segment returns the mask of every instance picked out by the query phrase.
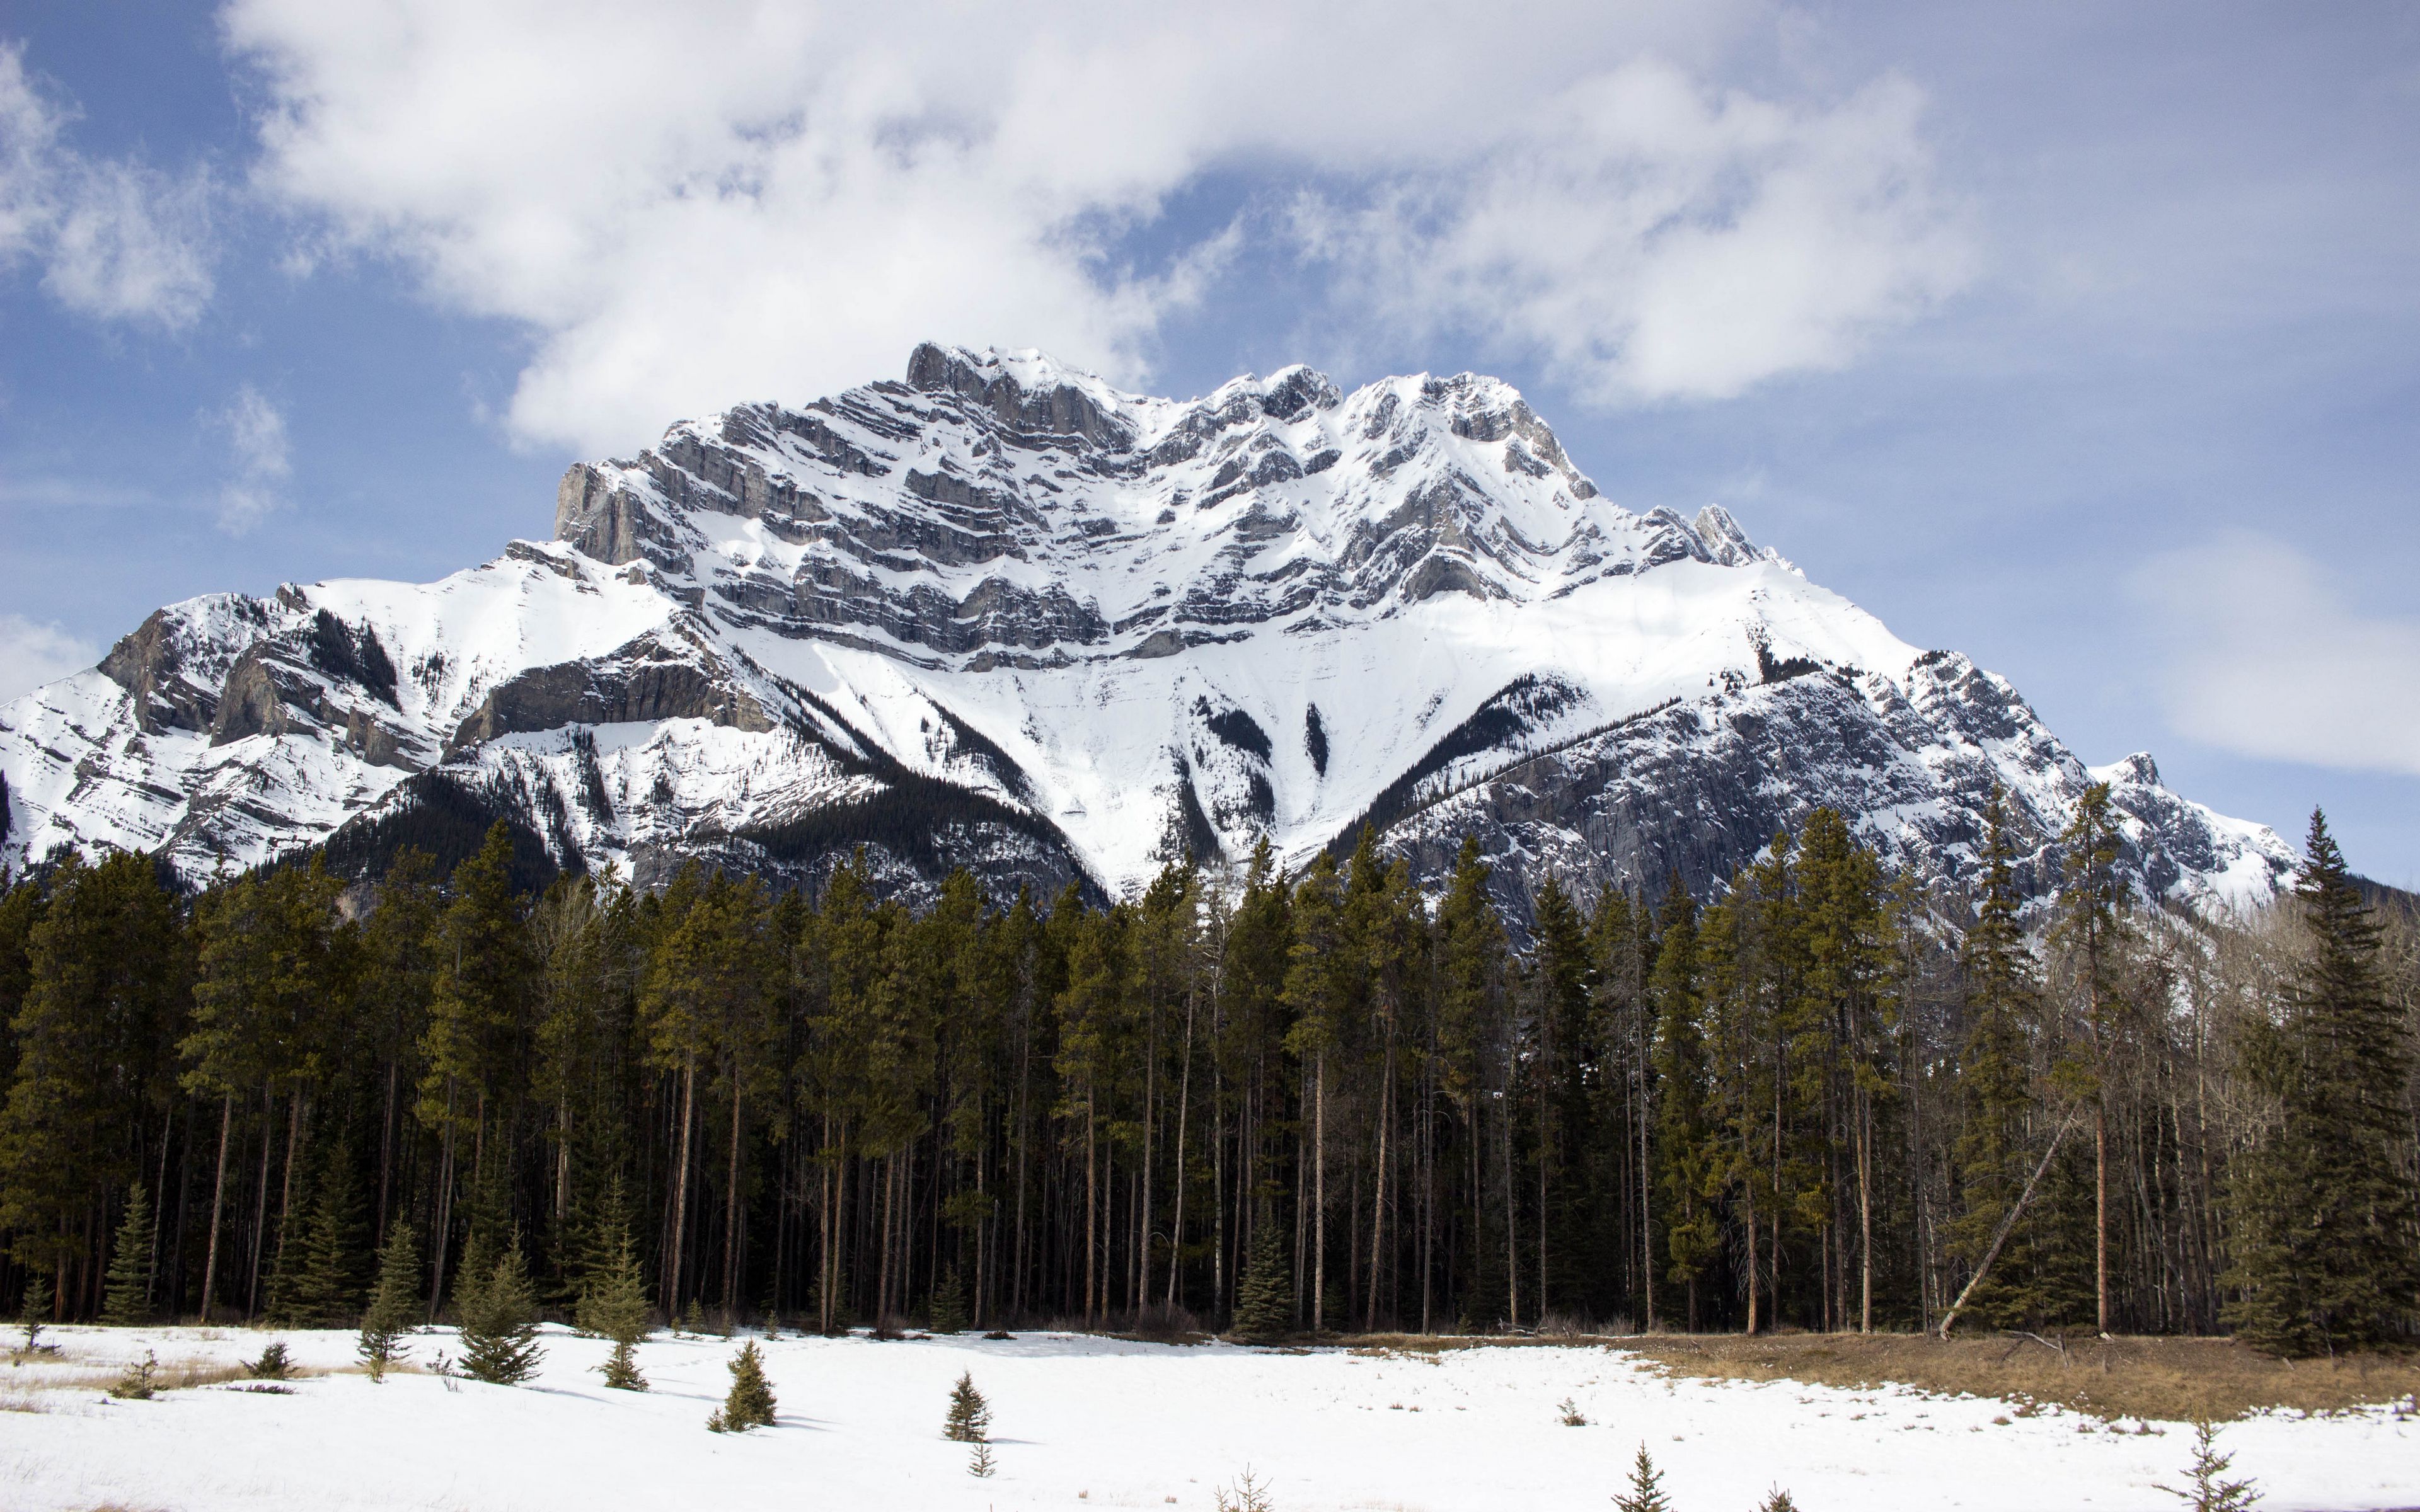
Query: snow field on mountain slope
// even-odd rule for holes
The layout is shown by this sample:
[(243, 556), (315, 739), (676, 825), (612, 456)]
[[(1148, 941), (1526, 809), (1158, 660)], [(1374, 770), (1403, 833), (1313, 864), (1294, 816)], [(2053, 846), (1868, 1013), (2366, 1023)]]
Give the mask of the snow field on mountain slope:
[[(1056, 1335), (875, 1342), (786, 1337), (763, 1345), (780, 1409), (776, 1427), (744, 1435), (711, 1435), (703, 1425), (726, 1388), (733, 1341), (659, 1337), (641, 1349), (649, 1394), (605, 1391), (594, 1372), (605, 1346), (549, 1328), (541, 1374), (520, 1389), (407, 1373), (376, 1386), (356, 1373), (302, 1378), (284, 1396), (214, 1386), (168, 1392), (147, 1402), (111, 1402), (96, 1388), (34, 1390), (34, 1378), (80, 1366), (93, 1379), (150, 1349), (165, 1365), (248, 1358), (280, 1336), (306, 1368), (349, 1366), (353, 1335), (221, 1330), (55, 1331), (69, 1364), (13, 1365), (0, 1381), (0, 1502), (20, 1512), (64, 1512), (104, 1504), (213, 1512), (408, 1508), (587, 1512), (612, 1507), (813, 1508), (972, 1512), (1115, 1506), (1209, 1512), (1215, 1492), (1250, 1467), (1281, 1512), (1504, 1512), (1606, 1506), (1642, 1442), (1663, 1470), (1676, 1512), (1741, 1512), (1780, 1485), (1808, 1512), (2168, 1507), (2192, 1440), (2178, 1424), (2120, 1432), (2056, 1410), (2009, 1422), (2007, 1403), (1881, 1391), (1658, 1379), (1615, 1350), (1574, 1347), (1485, 1348), (1420, 1355), (1158, 1346)], [(2226, 1427), (2220, 1441), (2279, 1509), (2355, 1509), (2407, 1504), (2420, 1481), (2420, 1426), (2374, 1412), (2320, 1419), (2260, 1418)], [(995, 1477), (969, 1475), (970, 1450), (939, 1434), (950, 1386), (966, 1370), (991, 1404)], [(410, 1341), (417, 1360), (458, 1348), (442, 1330)], [(1563, 1427), (1558, 1404), (1568, 1397), (1588, 1426)]]
[[(916, 755), (928, 701), (944, 705), (1001, 748), (1035, 782), (1032, 799), (1113, 888), (1140, 887), (1156, 868), (1181, 756), (1211, 806), (1240, 798), (1248, 779), (1195, 716), (1197, 701), (1249, 713), (1271, 742), (1272, 844), (1283, 861), (1298, 864), (1364, 811), (1388, 783), (1512, 680), (1528, 673), (1565, 679), (1587, 696), (1526, 743), (1540, 746), (1670, 700), (1703, 696), (1725, 671), (1757, 675), (1750, 625), (1764, 627), (1776, 656), (1809, 656), (1904, 680), (1916, 653), (1869, 614), (1777, 563), (1729, 568), (1683, 562), (1586, 585), (1565, 597), (1528, 604), (1442, 594), (1392, 616), (1299, 637), (1269, 625), (1230, 643), (1196, 645), (1181, 657), (1105, 659), (1044, 672), (941, 671), (832, 644), (754, 631), (728, 632), (763, 666), (866, 718), (862, 727), (912, 766), (966, 780)], [(1324, 775), (1315, 768), (1304, 739), (1308, 709), (1318, 707), (1330, 756)], [(1500, 764), (1505, 753), (1490, 750), (1477, 764)], [(1250, 841), (1231, 830), (1233, 849)], [(1448, 784), (1470, 773), (1441, 773)]]

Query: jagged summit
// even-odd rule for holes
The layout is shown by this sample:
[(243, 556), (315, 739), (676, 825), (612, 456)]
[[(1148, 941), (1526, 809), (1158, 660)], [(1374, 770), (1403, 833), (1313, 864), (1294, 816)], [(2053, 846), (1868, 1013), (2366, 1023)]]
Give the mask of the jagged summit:
[(1953, 883), (1972, 869), (1993, 785), (2008, 790), (2034, 887), (2051, 880), (2049, 844), (2085, 784), (2108, 779), (2126, 816), (2129, 869), (2146, 892), (2186, 897), (2261, 895), (2292, 861), (2278, 838), (2169, 794), (2146, 757), (2088, 773), (2007, 683), (1951, 652), (1919, 652), (1751, 539), (1723, 508), (1629, 511), (1600, 491), (1514, 388), (1481, 375), (1389, 377), (1348, 393), (1307, 366), (1241, 378), (1190, 401), (1131, 394), (1039, 352), (923, 345), (904, 376), (799, 405), (752, 403), (675, 425), (638, 457), (573, 465), (558, 491), (554, 536), (428, 586), (349, 580), (194, 600), (156, 612), (96, 668), (0, 709), (10, 863), (68, 844), (162, 849), (190, 876), (311, 843), (363, 870), (409, 841), (445, 849), (502, 815), (521, 828), (531, 868), (623, 865), (650, 881), (685, 857), (810, 880), (861, 842), (897, 886), (913, 890), (963, 863), (999, 887), (1133, 889), (1171, 857), (1237, 858), (1264, 838), (1295, 864), (1370, 825), (1435, 878), (1465, 833), (1479, 833), (1514, 905), (1548, 870), (1589, 886), (1710, 885), (1819, 803), (1842, 810), (1890, 860)]

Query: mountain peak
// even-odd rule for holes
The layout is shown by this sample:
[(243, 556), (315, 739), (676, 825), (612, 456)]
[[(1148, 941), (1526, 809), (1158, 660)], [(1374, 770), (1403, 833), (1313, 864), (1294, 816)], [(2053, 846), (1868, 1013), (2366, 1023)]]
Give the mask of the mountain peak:
[[(797, 404), (752, 403), (675, 425), (638, 457), (574, 465), (559, 486), (554, 544), (528, 544), (434, 585), (341, 582), (194, 600), (155, 613), (97, 670), (0, 711), (0, 768), (9, 798), (0, 866), (66, 844), (160, 849), (191, 876), (316, 842), (359, 871), (411, 836), (471, 834), (502, 816), (558, 867), (617, 865), (650, 882), (685, 858), (808, 881), (864, 841), (896, 887), (914, 890), (964, 863), (999, 888), (1131, 890), (1171, 857), (1237, 858), (1264, 839), (1292, 865), (1370, 826), (1428, 883), (1450, 872), (1462, 834), (1477, 834), (1518, 918), (1533, 880), (1651, 888), (1674, 872), (1703, 891), (1819, 804), (1842, 811), (1887, 862), (1953, 885), (1972, 871), (1992, 791), (2008, 791), (2037, 888), (2055, 882), (2054, 839), (2090, 775), (2007, 683), (1954, 655), (1916, 653), (1859, 608), (1808, 582), (1721, 508), (1625, 510), (1603, 496), (1513, 386), (1477, 373), (1383, 378), (1348, 393), (1307, 365), (1236, 378), (1189, 401), (1132, 394), (1036, 350), (921, 345), (896, 380)], [(2148, 894), (2256, 896), (2291, 865), (2281, 841), (2169, 794), (2145, 758), (2117, 785), (2133, 877)]]

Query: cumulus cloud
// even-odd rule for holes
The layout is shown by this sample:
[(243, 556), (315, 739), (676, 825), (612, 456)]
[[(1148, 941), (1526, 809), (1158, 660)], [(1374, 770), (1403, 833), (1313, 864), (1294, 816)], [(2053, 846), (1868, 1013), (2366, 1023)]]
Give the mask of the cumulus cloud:
[(284, 505), (279, 485), (290, 474), (290, 449), (284, 414), (254, 387), (245, 383), (228, 408), (213, 418), (227, 435), (232, 470), (221, 491), (218, 522), (222, 530), (232, 535), (245, 534)]
[(1483, 154), (1389, 181), (1357, 206), (1307, 197), (1295, 219), (1307, 244), (1345, 270), (1361, 295), (1399, 332), (1457, 327), (1494, 333), (1500, 347), (1537, 353), (1584, 392), (1605, 402), (1730, 397), (1778, 373), (1842, 365), (1873, 332), (1907, 320), (1954, 292), (1969, 276), (1971, 253), (1955, 213), (1931, 189), (1917, 90), (1901, 79), (1884, 79), (1835, 106), (1795, 107), (1734, 93), (1714, 95), (1667, 62), (1647, 58), (1575, 85)]
[(211, 184), (202, 169), (177, 177), (131, 160), (88, 157), (64, 143), (61, 132), (73, 113), (44, 99), (24, 72), (22, 48), (0, 45), (0, 268), (25, 262), (39, 266), (44, 290), (69, 309), (92, 316), (181, 329), (197, 317), (212, 294)]
[(1889, 79), (1836, 100), (1773, 100), (1707, 85), (1727, 57), (1776, 24), (1763, 3), (1529, 4), (1478, 23), (1465, 6), (1365, 0), (1305, 7), (1270, 0), (1177, 9), (1084, 0), (1053, 8), (624, 3), (411, 0), (337, 11), (310, 0), (234, 0), (224, 25), (262, 83), (260, 186), (317, 227), (323, 251), (402, 258), (445, 307), (521, 323), (535, 339), (506, 419), (520, 436), (602, 450), (650, 439), (667, 420), (742, 397), (809, 395), (897, 369), (917, 338), (1044, 346), (1129, 381), (1146, 377), (1156, 331), (1214, 284), (1239, 231), (1171, 250), (1150, 235), (1173, 195), (1212, 179), (1303, 208), (1254, 232), (1322, 258), (1355, 308), (1425, 329), (1479, 328), (1569, 369), (1584, 391), (1607, 400), (1729, 394), (1777, 373), (1846, 362), (1870, 332), (1918, 313), (1960, 282), (1963, 247), (1931, 190), (1916, 91)]
[(16, 613), (0, 613), (0, 702), (4, 702), (48, 683), (95, 665), (101, 654), (97, 646), (73, 636), (55, 623), (37, 622)]
[(2150, 610), (2167, 657), (2166, 695), (2169, 717), (2181, 733), (2244, 755), (2349, 769), (2420, 775), (2420, 618), (2363, 614), (2308, 556), (2286, 543), (2249, 533), (2232, 533), (2207, 544), (2164, 555), (2147, 565), (2133, 581), (2138, 601)]

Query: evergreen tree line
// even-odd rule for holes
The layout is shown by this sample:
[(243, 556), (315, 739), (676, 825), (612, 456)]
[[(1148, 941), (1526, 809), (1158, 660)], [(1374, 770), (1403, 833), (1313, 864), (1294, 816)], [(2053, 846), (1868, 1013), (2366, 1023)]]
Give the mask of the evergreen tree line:
[(0, 893), (0, 1297), (40, 1296), (54, 1319), (186, 1317), (349, 1326), (377, 1292), (381, 1328), (440, 1316), (510, 1269), (559, 1317), (610, 1291), (619, 1307), (835, 1328), (853, 1322), (1311, 1330), (2028, 1328), (2238, 1333), (2284, 1352), (2338, 1350), (2409, 1336), (2420, 1287), (2412, 1037), (2420, 979), (2412, 921), (2366, 907), (2319, 816), (2294, 895), (2234, 921), (2147, 907), (2122, 886), (2106, 790), (2092, 791), (2063, 838), (2064, 887), (2046, 905), (2021, 909), (1998, 805), (1974, 897), (1950, 903), (1888, 876), (1836, 813), (1819, 810), (1709, 902), (1543, 885), (1517, 950), (1472, 843), (1435, 900), (1372, 844), (1284, 877), (1264, 847), (1234, 876), (1172, 864), (1133, 902), (988, 900), (960, 872), (921, 911), (876, 896), (861, 857), (810, 895), (690, 868), (655, 894), (589, 876), (519, 894), (504, 827), (447, 878), (409, 850), (373, 888), (349, 890), (316, 864), (272, 868), (181, 898), (142, 856), (70, 858)]

